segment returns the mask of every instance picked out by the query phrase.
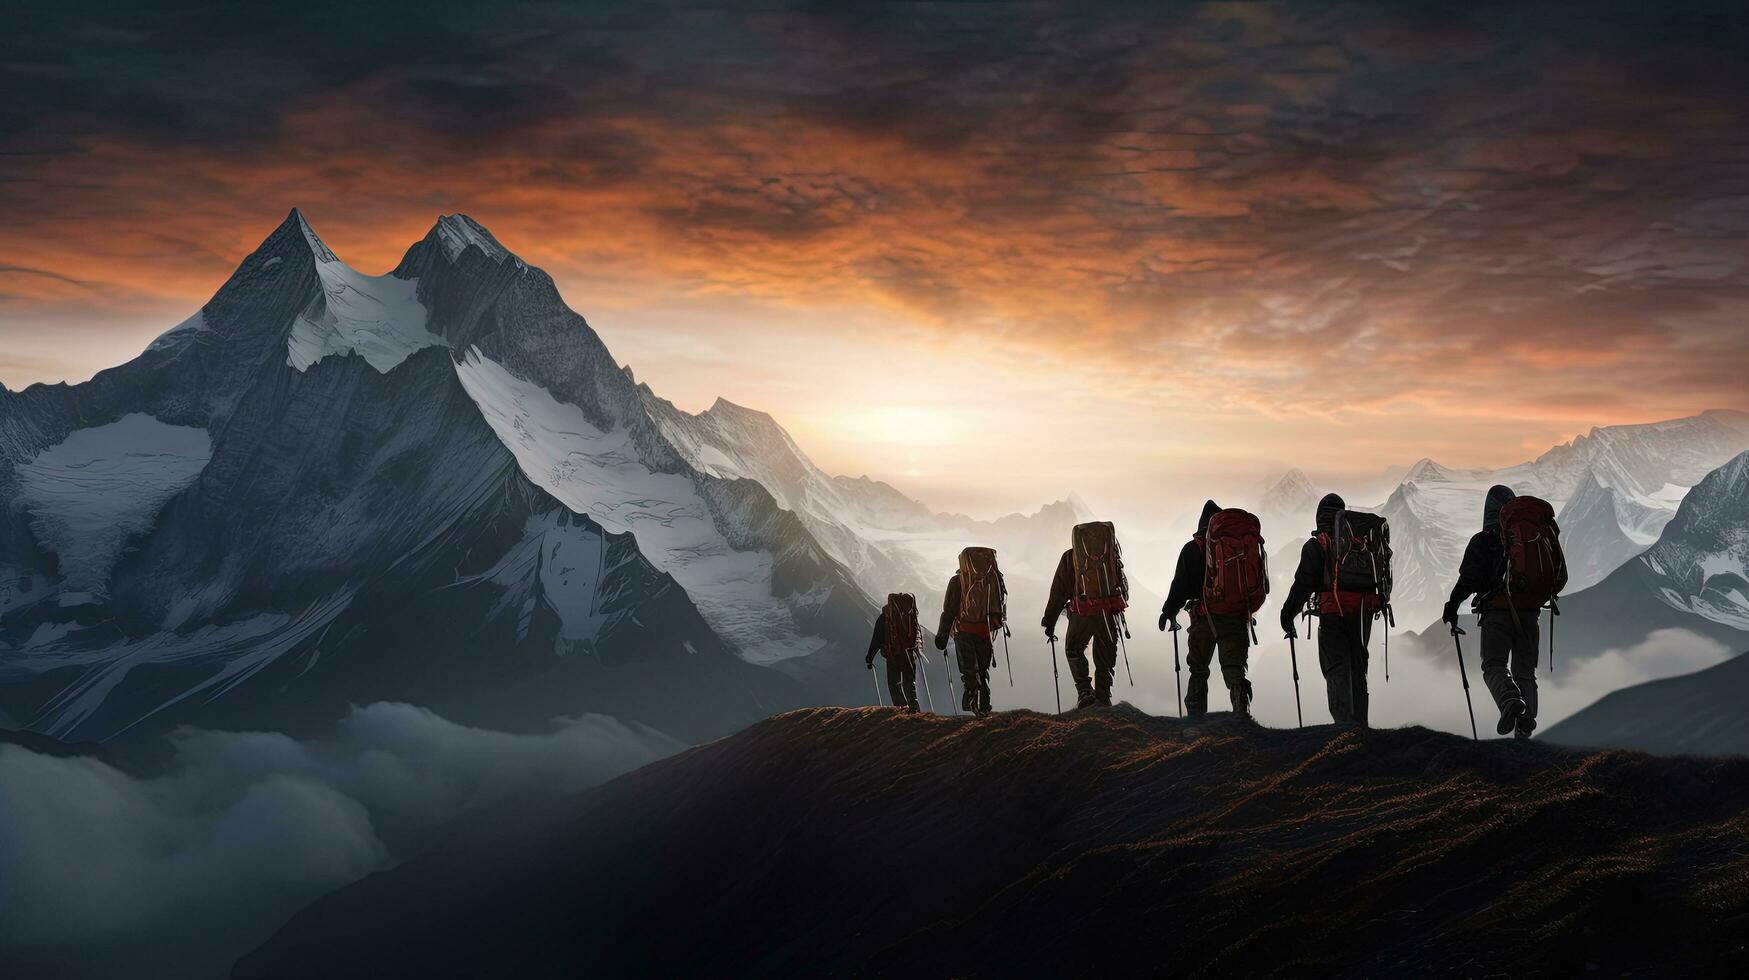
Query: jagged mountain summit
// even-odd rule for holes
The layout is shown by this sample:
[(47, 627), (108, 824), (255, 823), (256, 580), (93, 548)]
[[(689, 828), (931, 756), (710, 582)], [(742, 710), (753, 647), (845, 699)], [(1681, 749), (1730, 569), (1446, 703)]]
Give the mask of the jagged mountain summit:
[(0, 396), (0, 490), (11, 501), (0, 530), (0, 709), (32, 729), (68, 738), (104, 738), (186, 722), (304, 725), (322, 709), (370, 699), (418, 700), (458, 719), (518, 728), (581, 709), (603, 710), (693, 738), (723, 732), (785, 706), (857, 697), (861, 679), (839, 668), (864, 641), (874, 606), (845, 569), (762, 484), (696, 469), (647, 410), (645, 397), (544, 273), (516, 258), (475, 222), (445, 215), (388, 275), (368, 277), (345, 265), (294, 210), (196, 315), (157, 340), (138, 358), (80, 385), (39, 385)]
[(1394, 600), (1399, 620), (1408, 625), (1436, 617), (1454, 580), (1465, 542), (1479, 528), (1487, 488), (1498, 482), (1547, 499), (1556, 507), (1570, 569), (1569, 593), (1594, 585), (1652, 544), (1688, 492), (1703, 476), (1749, 448), (1749, 413), (1710, 410), (1696, 416), (1644, 424), (1598, 427), (1525, 463), (1496, 470), (1452, 468), (1424, 457), (1411, 466), (1383, 504), (1372, 506), (1349, 500), (1389, 518), (1396, 555)]
[(1590, 755), (1543, 745), (1493, 745), (1419, 728), (1263, 730), (1218, 714), (1197, 722), (1151, 717), (1122, 705), (1053, 716), (1008, 711), (980, 721), (831, 708), (793, 713), (637, 771), (576, 798), (507, 815), (386, 873), (369, 877), (315, 902), (234, 968), (235, 978), (524, 975), (701, 976), (781, 975), (1002, 977), (1182, 974), (1200, 976), (1582, 975), (1602, 964), (1619, 974), (1704, 972), (1744, 955), (1741, 917), (1749, 908), (1740, 846), (1749, 827), (1749, 761), (1653, 760), (1625, 753)]
[[(1589, 659), (1609, 650), (1630, 651), (1662, 631), (1671, 638), (1700, 637), (1734, 651), (1749, 648), (1749, 451), (1745, 451), (1696, 482), (1650, 549), (1624, 563), (1596, 584), (1560, 599), (1561, 616), (1555, 618), (1558, 659), (1569, 663)], [(1425, 657), (1448, 663), (1453, 648), (1436, 614), (1415, 641)]]

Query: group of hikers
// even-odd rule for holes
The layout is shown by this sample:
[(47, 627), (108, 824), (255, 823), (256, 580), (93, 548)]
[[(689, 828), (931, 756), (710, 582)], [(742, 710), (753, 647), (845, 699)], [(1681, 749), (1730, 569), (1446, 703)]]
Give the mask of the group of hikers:
[[(1470, 693), (1461, 650), (1460, 606), (1468, 599), (1478, 617), (1484, 682), (1500, 712), (1497, 733), (1527, 739), (1536, 728), (1540, 614), (1545, 606), (1558, 615), (1557, 599), (1568, 578), (1553, 507), (1542, 499), (1494, 485), (1486, 494), (1481, 529), (1469, 541), (1442, 617), (1453, 637), (1467, 701)], [(1321, 498), (1279, 615), (1289, 646), (1298, 705), (1297, 620), (1316, 621), (1318, 656), (1331, 718), (1338, 724), (1368, 725), (1368, 653), (1375, 620), (1384, 620), (1388, 680), (1388, 631), (1393, 626), (1390, 527), (1382, 516), (1349, 509), (1334, 492)], [(1256, 615), (1270, 593), (1266, 557), (1259, 519), (1242, 509), (1222, 508), (1212, 499), (1205, 504), (1195, 533), (1181, 550), (1157, 626), (1173, 636), (1175, 681), (1182, 669), (1178, 661), (1179, 616), (1187, 615), (1189, 690), (1179, 688), (1180, 714), (1194, 719), (1208, 713), (1210, 669), (1217, 661), (1234, 715), (1249, 719), (1254, 692), (1247, 674), (1249, 648), (1256, 643)], [(1120, 652), (1127, 665), (1129, 586), (1114, 528), (1108, 521), (1077, 524), (1055, 571), (1041, 624), (1052, 652), (1053, 680), (1057, 680), (1057, 624), (1067, 614), (1064, 652), (1076, 692), (1076, 709), (1108, 705)], [(982, 718), (992, 711), (990, 677), (998, 634), (1008, 643), (1007, 588), (993, 548), (969, 547), (960, 553), (958, 570), (947, 583), (934, 644), (944, 655), (950, 636), (956, 649), (962, 709)], [(890, 702), (908, 713), (921, 711), (916, 690), (923, 638), (914, 594), (892, 593), (876, 620), (864, 664), (872, 670), (877, 652), (885, 657)]]

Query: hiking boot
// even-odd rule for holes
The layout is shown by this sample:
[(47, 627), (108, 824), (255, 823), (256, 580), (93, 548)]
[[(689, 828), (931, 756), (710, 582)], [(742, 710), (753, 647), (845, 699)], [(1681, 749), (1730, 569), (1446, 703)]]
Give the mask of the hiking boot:
[(1207, 714), (1206, 707), (1187, 706), (1185, 713), (1187, 718), (1192, 720), (1204, 718)]
[(916, 714), (921, 712), (920, 705), (916, 702), (910, 702), (905, 708), (906, 713)]
[(1525, 740), (1531, 738), (1537, 724), (1535, 720), (1521, 715), (1515, 723), (1514, 734), (1516, 739)]
[(1526, 703), (1520, 698), (1514, 697), (1506, 700), (1501, 706), (1501, 713), (1497, 728), (1497, 734), (1504, 736), (1514, 731), (1521, 716), (1526, 708)]
[(1098, 702), (1097, 697), (1091, 692), (1083, 692), (1078, 695), (1076, 708), (1081, 709), (1095, 706)]
[(1109, 692), (1096, 694), (1095, 698), (1098, 705), (1104, 707), (1108, 707), (1112, 705), (1112, 701)]

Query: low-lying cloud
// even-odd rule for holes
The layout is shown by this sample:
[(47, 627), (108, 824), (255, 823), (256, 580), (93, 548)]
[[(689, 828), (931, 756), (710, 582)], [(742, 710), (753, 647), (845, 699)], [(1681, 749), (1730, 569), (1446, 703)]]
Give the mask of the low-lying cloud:
[(408, 704), (378, 703), (352, 711), (333, 741), (302, 742), (278, 733), (185, 731), (175, 736), (176, 757), (164, 776), (137, 778), (94, 758), (52, 758), (15, 746), (0, 745), (0, 933), (0, 944), (50, 944), (133, 932), (191, 920), (274, 893), (312, 894), (338, 887), (409, 855), (394, 852), (396, 836), (432, 829), (509, 801), (573, 793), (681, 749), (682, 744), (657, 732), (597, 714), (562, 720), (550, 734), (517, 735), (465, 727)]

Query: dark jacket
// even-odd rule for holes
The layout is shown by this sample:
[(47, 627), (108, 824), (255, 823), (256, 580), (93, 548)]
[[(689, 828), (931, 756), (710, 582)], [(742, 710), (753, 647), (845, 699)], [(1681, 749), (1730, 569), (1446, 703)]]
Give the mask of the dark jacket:
[(1047, 630), (1053, 630), (1062, 612), (1073, 597), (1074, 577), (1072, 548), (1063, 553), (1053, 577), (1046, 608), (1041, 624)]
[(1195, 536), (1182, 547), (1178, 557), (1173, 580), (1163, 606), (1163, 614), (1170, 619), (1174, 619), (1186, 604), (1200, 597), (1206, 569), (1206, 550), (1205, 539), (1211, 517), (1221, 509), (1215, 501), (1207, 500), (1203, 509)]
[(946, 588), (941, 615), (937, 632), (938, 637), (950, 636), (953, 632), (961, 602), (961, 578), (956, 572), (949, 580)]
[(881, 654), (886, 628), (884, 611), (877, 616), (874, 625), (873, 631), (864, 663), (871, 663), (878, 652)]
[(1488, 491), (1483, 513), (1483, 530), (1472, 536), (1467, 545), (1460, 565), (1458, 579), (1452, 588), (1446, 610), (1448, 618), (1464, 600), (1475, 595), (1475, 607), (1479, 608), (1502, 579), (1505, 557), (1499, 530), (1499, 509), (1516, 495), (1511, 489), (1498, 484)]
[(1282, 606), (1281, 621), (1284, 632), (1291, 632), (1294, 619), (1310, 598), (1324, 586), (1326, 558), (1324, 549), (1318, 538), (1318, 534), (1327, 534), (1333, 531), (1336, 516), (1345, 508), (1345, 502), (1338, 494), (1330, 493), (1321, 498), (1316, 511), (1314, 533), (1304, 542), (1293, 581)]

